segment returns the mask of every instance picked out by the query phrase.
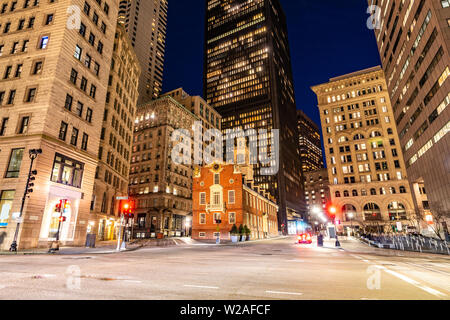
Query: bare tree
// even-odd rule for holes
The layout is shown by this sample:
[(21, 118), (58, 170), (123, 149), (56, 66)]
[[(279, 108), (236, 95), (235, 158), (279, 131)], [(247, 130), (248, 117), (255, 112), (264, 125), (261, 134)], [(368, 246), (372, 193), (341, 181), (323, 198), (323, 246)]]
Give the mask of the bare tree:
[(441, 234), (443, 230), (443, 223), (450, 219), (450, 211), (449, 209), (445, 209), (441, 203), (439, 203), (432, 206), (431, 214), (433, 218), (433, 222), (430, 226), (433, 231), (441, 241), (443, 239)]
[(418, 209), (415, 209), (408, 212), (408, 216), (407, 217), (409, 222), (415, 227), (416, 227), (418, 233), (421, 234), (421, 227), (422, 223), (424, 220), (424, 210), (422, 209), (416, 210)]

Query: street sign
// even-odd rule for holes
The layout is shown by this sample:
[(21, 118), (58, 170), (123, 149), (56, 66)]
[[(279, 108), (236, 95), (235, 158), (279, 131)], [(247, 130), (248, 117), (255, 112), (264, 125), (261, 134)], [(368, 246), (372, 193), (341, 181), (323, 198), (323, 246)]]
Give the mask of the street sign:
[(127, 200), (130, 198), (127, 196), (118, 196), (117, 195), (116, 200)]

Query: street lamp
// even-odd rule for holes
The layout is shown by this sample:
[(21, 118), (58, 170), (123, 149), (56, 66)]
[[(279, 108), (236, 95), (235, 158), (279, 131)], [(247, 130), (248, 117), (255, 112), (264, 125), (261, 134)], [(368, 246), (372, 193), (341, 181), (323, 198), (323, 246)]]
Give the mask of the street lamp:
[(17, 239), (24, 207), (27, 195), (33, 192), (32, 188), (34, 185), (33, 181), (36, 179), (37, 171), (32, 169), (34, 161), (38, 155), (42, 154), (42, 149), (29, 149), (30, 166), (29, 171), (27, 179), (26, 186), (22, 200), (19, 216), (18, 216), (16, 228), (12, 244), (11, 245), (9, 251), (13, 252), (17, 252)]
[(347, 216), (350, 218), (351, 224), (351, 234), (353, 237), (353, 227), (352, 223), (354, 215), (351, 211)]

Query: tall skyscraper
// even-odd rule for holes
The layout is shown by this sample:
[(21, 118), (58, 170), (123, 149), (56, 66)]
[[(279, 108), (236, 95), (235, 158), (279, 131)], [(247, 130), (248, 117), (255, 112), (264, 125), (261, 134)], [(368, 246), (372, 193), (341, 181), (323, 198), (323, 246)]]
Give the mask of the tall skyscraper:
[(449, 63), (450, 59), (450, 4), (448, 0), (417, 0), (413, 1), (369, 1), (369, 3), (379, 6), (381, 10), (380, 21), (374, 24), (376, 38), (384, 71), (386, 76), (389, 95), (393, 105), (394, 115), (406, 161), (408, 175), (411, 183), (416, 204), (419, 210), (438, 209), (450, 210), (450, 164), (449, 160), (450, 150), (450, 109), (446, 108), (450, 102), (450, 83), (447, 79), (450, 75)]
[(343, 231), (344, 227), (357, 226), (379, 232), (397, 227), (396, 222), (410, 225), (409, 218), (414, 208), (401, 149), (383, 71), (379, 66), (334, 78), (327, 83), (315, 86), (311, 89), (317, 94), (323, 132), (331, 198), (336, 211), (337, 229)]
[(320, 169), (324, 167), (323, 160), (321, 137), (319, 129), (316, 123), (314, 123), (302, 110), (297, 110), (297, 124), (299, 135), (299, 150), (302, 168), (302, 172), (306, 172), (315, 171)]
[(301, 169), (298, 151), (298, 136), (296, 120), (296, 110), (286, 20), (284, 13), (278, 0), (207, 0), (206, 5), (206, 28), (204, 74), (204, 95), (208, 103), (222, 114), (222, 132), (232, 128), (253, 129), (265, 129), (269, 130), (268, 149), (271, 150), (271, 129), (280, 129), (280, 152), (279, 171), (277, 175), (267, 176), (261, 174), (261, 165), (256, 165), (254, 171), (255, 184), (266, 189), (277, 198), (279, 206), (279, 228), (286, 232), (288, 217), (299, 216), (305, 209), (301, 179)]
[[(0, 20), (3, 29), (0, 46), (0, 69), (3, 77), (0, 89), (0, 119), (1, 123), (0, 138), (0, 167), (2, 171), (0, 181), (0, 232), (7, 232), (0, 248), (8, 249), (16, 229), (17, 221), (21, 222), (18, 237), (18, 249), (40, 246), (48, 247), (48, 241), (54, 240), (59, 229), (59, 238), (63, 244), (80, 245), (85, 243), (90, 218), (89, 209), (93, 189), (104, 107), (113, 48), (113, 40), (117, 24), (118, 2), (110, 0), (84, 1), (60, 0), (56, 1), (18, 1), (4, 3)], [(16, 221), (12, 214), (20, 211), (30, 165), (29, 151), (41, 148), (42, 152), (34, 162), (32, 170), (37, 171), (31, 192), (26, 199), (22, 219)], [(67, 8), (81, 4), (81, 24), (77, 24), (78, 19), (76, 10), (67, 15)], [(67, 208), (61, 213), (57, 212), (57, 206), (61, 200), (67, 200)], [(61, 214), (65, 219), (58, 228)]]
[(135, 119), (136, 107), (138, 96), (138, 84), (140, 72), (140, 66), (128, 36), (122, 25), (118, 24), (116, 28), (116, 33), (114, 39), (114, 48), (103, 116), (103, 124), (99, 132), (100, 138), (100, 146), (98, 150), (99, 163), (95, 175), (94, 191), (91, 203), (91, 214), (96, 214), (96, 219), (92, 219), (89, 232), (97, 234), (97, 240), (113, 240), (117, 235), (120, 216), (119, 200), (115, 198), (128, 196), (129, 175), (131, 156), (131, 148), (133, 136), (133, 124)]
[(168, 0), (120, 0), (119, 9), (119, 23), (123, 24), (130, 38), (141, 66), (142, 71), (139, 82), (139, 95), (138, 104), (142, 104), (158, 97), (162, 91), (163, 76), (167, 20)]

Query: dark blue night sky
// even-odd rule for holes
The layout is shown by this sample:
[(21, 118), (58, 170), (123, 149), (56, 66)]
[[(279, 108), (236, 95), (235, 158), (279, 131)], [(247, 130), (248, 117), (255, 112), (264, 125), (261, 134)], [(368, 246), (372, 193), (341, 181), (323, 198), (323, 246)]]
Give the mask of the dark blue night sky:
[[(331, 77), (337, 76), (373, 66), (379, 65), (380, 61), (373, 31), (366, 28), (366, 22), (369, 16), (366, 12), (367, 8), (367, 1), (363, 0), (280, 0), (287, 15), (297, 107), (305, 111), (316, 123), (320, 122), (315, 94), (310, 90), (310, 86), (325, 82)], [(203, 45), (205, 0), (169, 0), (168, 26), (163, 92), (182, 87), (191, 95), (202, 95)]]

